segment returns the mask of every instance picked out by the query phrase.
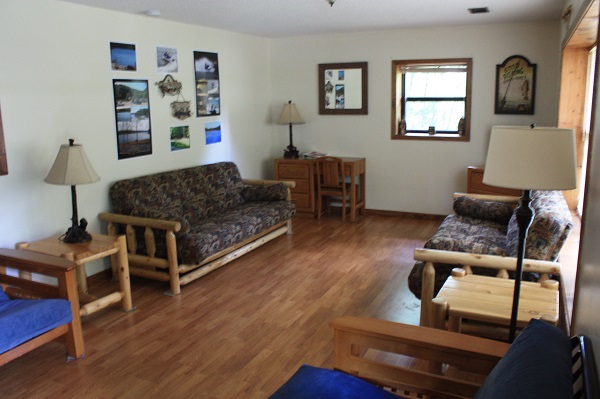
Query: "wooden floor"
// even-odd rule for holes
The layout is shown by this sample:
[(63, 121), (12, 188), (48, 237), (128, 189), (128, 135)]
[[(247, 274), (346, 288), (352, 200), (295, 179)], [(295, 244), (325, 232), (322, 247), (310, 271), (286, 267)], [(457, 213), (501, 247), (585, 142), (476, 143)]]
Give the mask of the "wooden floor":
[[(168, 284), (132, 277), (132, 288), (135, 311), (126, 314), (113, 309), (107, 309), (84, 319), (83, 328), (87, 355), (82, 359), (65, 363), (63, 346), (57, 342), (50, 343), (0, 368), (0, 398), (266, 398), (303, 364), (327, 367), (332, 366), (332, 335), (327, 322), (339, 315), (360, 315), (414, 324), (419, 320), (419, 301), (408, 291), (406, 279), (413, 264), (412, 252), (433, 234), (440, 222), (375, 215), (369, 215), (354, 223), (342, 223), (338, 217), (326, 217), (320, 221), (301, 219), (294, 220), (294, 234), (279, 238), (183, 288), (180, 297), (163, 296)], [(90, 286), (92, 293), (100, 294), (109, 288), (107, 282)]]

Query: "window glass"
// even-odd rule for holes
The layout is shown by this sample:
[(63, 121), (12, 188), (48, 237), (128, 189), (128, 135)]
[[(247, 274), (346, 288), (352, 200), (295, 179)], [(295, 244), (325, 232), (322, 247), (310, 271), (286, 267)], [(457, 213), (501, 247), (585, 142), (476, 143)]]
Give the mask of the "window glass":
[(470, 91), (471, 59), (453, 59), (447, 60), (393, 61), (393, 72), (392, 138), (439, 139), (468, 141), (470, 124)]

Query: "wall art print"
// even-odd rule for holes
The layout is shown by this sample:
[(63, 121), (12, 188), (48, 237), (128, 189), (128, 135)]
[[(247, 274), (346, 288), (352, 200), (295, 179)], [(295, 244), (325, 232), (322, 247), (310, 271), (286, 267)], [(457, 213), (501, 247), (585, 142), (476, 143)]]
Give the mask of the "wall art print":
[(199, 117), (205, 116), (220, 115), (220, 89), (219, 74), (218, 53), (194, 51), (194, 68), (196, 88), (196, 116)]
[(206, 139), (205, 143), (208, 145), (222, 142), (221, 141), (221, 121), (216, 121), (214, 122), (209, 122), (205, 123), (205, 135)]
[(536, 64), (531, 64), (528, 59), (520, 55), (516, 55), (506, 58), (502, 64), (497, 65), (496, 76), (495, 111), (496, 114), (520, 114), (529, 115), (534, 114), (536, 76)]
[(157, 73), (178, 73), (178, 57), (176, 48), (166, 47), (156, 47)]
[(152, 142), (150, 114), (148, 80), (140, 80), (113, 79), (113, 88), (118, 151), (118, 159), (123, 159), (152, 154)]
[(111, 69), (117, 71), (137, 71), (136, 50), (135, 44), (118, 43), (112, 42), (110, 44), (111, 65)]
[(171, 151), (176, 151), (190, 148), (190, 137), (189, 126), (175, 126), (170, 128), (170, 145)]

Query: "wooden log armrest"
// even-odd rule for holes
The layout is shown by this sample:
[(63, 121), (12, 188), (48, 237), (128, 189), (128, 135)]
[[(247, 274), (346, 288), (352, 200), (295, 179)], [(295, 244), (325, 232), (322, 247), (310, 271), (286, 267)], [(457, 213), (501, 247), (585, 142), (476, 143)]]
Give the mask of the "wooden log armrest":
[[(483, 268), (496, 269), (500, 275), (507, 277), (507, 273), (503, 273), (503, 271), (512, 271), (516, 270), (517, 259), (513, 257), (507, 257), (492, 255), (475, 254), (458, 252), (420, 248), (414, 249), (414, 259), (426, 263), (423, 269), (421, 299), (421, 318), (420, 322), (422, 326), (432, 326), (432, 302), (434, 294), (435, 272), (434, 263), (452, 264), (466, 266), (468, 270), (472, 266)], [(560, 275), (561, 271), (561, 264), (557, 262), (545, 261), (530, 259), (524, 259), (523, 264), (523, 272), (533, 272), (542, 274), (542, 280), (547, 278), (548, 274)]]
[[(507, 343), (425, 327), (408, 325), (382, 320), (348, 316), (331, 320), (330, 325), (334, 331), (334, 368), (369, 381), (380, 386), (397, 390), (411, 398), (421, 395), (429, 395), (433, 397), (456, 398), (472, 397), (480, 386), (483, 380), (496, 365), (509, 348)], [(480, 378), (474, 378), (473, 373), (478, 374)]]
[(144, 227), (161, 230), (177, 232), (181, 229), (181, 223), (177, 221), (173, 221), (140, 217), (106, 212), (99, 213), (99, 218), (104, 221), (111, 223), (114, 223), (139, 227)]

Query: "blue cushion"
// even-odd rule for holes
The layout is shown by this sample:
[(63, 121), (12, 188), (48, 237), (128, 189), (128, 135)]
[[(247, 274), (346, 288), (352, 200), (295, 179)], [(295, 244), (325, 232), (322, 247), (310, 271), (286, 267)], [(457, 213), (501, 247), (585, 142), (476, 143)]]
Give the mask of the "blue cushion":
[(71, 306), (69, 301), (61, 299), (26, 300), (18, 299), (3, 301), (0, 298), (0, 353), (3, 353), (33, 338), (59, 326), (68, 323), (72, 320)]
[(508, 398), (547, 399), (573, 398), (571, 362), (571, 348), (569, 339), (563, 331), (545, 322), (533, 319), (516, 339), (504, 356), (486, 379), (483, 385), (473, 399), (504, 399)]
[(10, 300), (10, 299), (4, 292), (1, 286), (0, 287), (0, 303)]
[(299, 369), (293, 376), (270, 397), (270, 399), (398, 399), (399, 397), (358, 378), (342, 372), (303, 365)]

